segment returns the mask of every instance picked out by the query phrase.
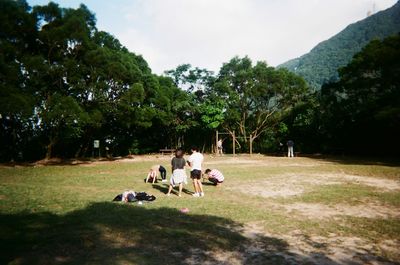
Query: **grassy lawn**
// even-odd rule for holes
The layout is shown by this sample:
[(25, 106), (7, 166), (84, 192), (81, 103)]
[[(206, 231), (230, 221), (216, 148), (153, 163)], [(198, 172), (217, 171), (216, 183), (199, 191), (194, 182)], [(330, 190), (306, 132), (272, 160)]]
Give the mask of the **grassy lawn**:
[[(399, 264), (400, 254), (400, 164), (362, 160), (270, 157), (256, 155), (233, 157), (229, 156), (217, 157), (206, 156), (204, 168), (219, 168), (227, 179), (221, 187), (204, 185), (206, 197), (194, 198), (190, 194), (193, 189), (191, 183), (187, 184), (183, 197), (165, 196), (168, 186), (160, 182), (153, 184), (142, 182), (152, 164), (162, 164), (170, 171), (169, 157), (148, 156), (110, 162), (98, 162), (69, 165), (0, 167), (0, 235), (1, 251), (0, 264)], [(158, 197), (154, 202), (144, 204), (112, 202), (114, 196), (128, 189), (147, 192)], [(188, 208), (190, 213), (180, 213), (181, 208)]]

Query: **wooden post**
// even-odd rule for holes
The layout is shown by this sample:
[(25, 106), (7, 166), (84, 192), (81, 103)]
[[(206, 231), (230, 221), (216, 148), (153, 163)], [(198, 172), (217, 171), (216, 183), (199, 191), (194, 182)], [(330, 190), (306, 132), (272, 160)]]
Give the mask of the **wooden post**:
[(250, 157), (252, 154), (252, 147), (253, 139), (252, 134), (250, 134)]
[(216, 157), (218, 154), (218, 142), (219, 138), (218, 140), (219, 135), (217, 134), (219, 134), (217, 129), (216, 134), (216, 143), (215, 147)]
[(235, 144), (236, 140), (235, 135), (235, 131), (233, 131), (233, 137), (232, 135), (233, 139), (233, 143), (232, 141), (233, 149), (233, 156), (235, 156)]

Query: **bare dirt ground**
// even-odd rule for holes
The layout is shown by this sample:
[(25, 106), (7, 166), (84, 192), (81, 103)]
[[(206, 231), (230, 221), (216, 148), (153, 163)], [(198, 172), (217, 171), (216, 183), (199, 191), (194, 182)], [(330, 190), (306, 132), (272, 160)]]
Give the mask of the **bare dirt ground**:
[[(264, 256), (273, 264), (375, 264), (399, 264), (400, 258), (400, 236), (396, 239), (384, 239), (373, 242), (364, 238), (339, 236), (332, 233), (327, 236), (313, 235), (305, 235), (299, 229), (283, 235), (270, 233), (259, 223), (247, 223), (241, 232), (245, 237), (249, 238), (251, 243), (247, 245), (242, 253), (207, 253), (211, 255), (216, 255), (221, 260), (221, 264), (263, 264), (257, 262), (257, 257)], [(252, 182), (244, 182), (226, 189), (245, 194), (253, 194), (266, 198), (288, 198), (301, 195), (306, 192), (314, 190), (324, 185), (356, 185), (371, 187), (377, 192), (400, 192), (400, 181), (397, 179), (356, 175), (347, 174), (340, 171), (336, 173), (327, 172), (305, 173), (288, 173), (276, 175), (270, 175), (264, 180)], [(282, 209), (290, 216), (296, 216), (303, 219), (320, 220), (331, 218), (340, 222), (343, 216), (376, 219), (400, 219), (400, 208), (369, 200), (358, 205), (353, 205), (342, 203), (327, 205), (320, 203), (310, 203), (298, 202), (286, 204), (276, 204), (272, 203), (271, 208)], [(230, 164), (237, 166), (245, 166), (249, 165), (281, 167), (295, 167), (299, 168), (321, 166), (333, 163), (321, 160), (303, 159), (299, 161), (279, 158), (253, 159), (230, 158), (221, 163)], [(280, 239), (288, 245), (277, 249), (269, 249), (269, 245), (264, 238)], [(384, 259), (385, 253), (389, 253), (394, 259), (388, 260)], [(208, 164), (221, 164), (220, 160)]]
[(253, 193), (263, 197), (284, 197), (298, 195), (313, 187), (324, 185), (329, 185), (352, 184), (369, 186), (384, 191), (400, 191), (400, 182), (396, 180), (350, 175), (340, 172), (335, 174), (329, 173), (307, 173), (309, 174), (301, 173), (295, 174), (291, 173), (281, 174), (274, 176), (269, 176), (267, 180), (259, 182), (255, 185), (252, 183), (243, 184), (234, 188), (232, 188), (245, 193)]

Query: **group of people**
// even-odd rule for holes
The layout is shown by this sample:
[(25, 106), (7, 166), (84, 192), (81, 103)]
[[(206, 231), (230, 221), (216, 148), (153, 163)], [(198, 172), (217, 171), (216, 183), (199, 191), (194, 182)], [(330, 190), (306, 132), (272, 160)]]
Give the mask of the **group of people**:
[[(181, 197), (182, 193), (183, 185), (187, 183), (187, 177), (185, 169), (186, 163), (190, 168), (190, 177), (193, 182), (194, 192), (192, 195), (195, 197), (204, 197), (204, 192), (203, 187), (201, 179), (208, 179), (212, 183), (217, 186), (224, 182), (224, 176), (219, 170), (215, 169), (206, 169), (203, 175), (202, 166), (204, 160), (204, 156), (198, 151), (197, 147), (192, 147), (191, 150), (192, 153), (186, 162), (184, 155), (184, 151), (181, 149), (177, 149), (174, 156), (171, 161), (172, 174), (170, 180), (167, 196), (170, 196), (172, 189), (176, 186), (178, 186), (178, 196)], [(150, 182), (155, 183), (157, 177), (159, 171), (163, 182), (167, 182), (166, 177), (166, 170), (163, 166), (159, 165), (154, 165), (150, 170), (146, 179), (145, 178), (145, 182)]]

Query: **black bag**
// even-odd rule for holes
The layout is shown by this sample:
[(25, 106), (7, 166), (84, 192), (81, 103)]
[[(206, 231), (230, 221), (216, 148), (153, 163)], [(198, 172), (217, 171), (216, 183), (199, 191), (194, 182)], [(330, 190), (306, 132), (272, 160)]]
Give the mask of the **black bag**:
[(153, 201), (157, 198), (155, 196), (147, 194), (146, 192), (139, 192), (137, 193), (135, 198), (140, 201)]

